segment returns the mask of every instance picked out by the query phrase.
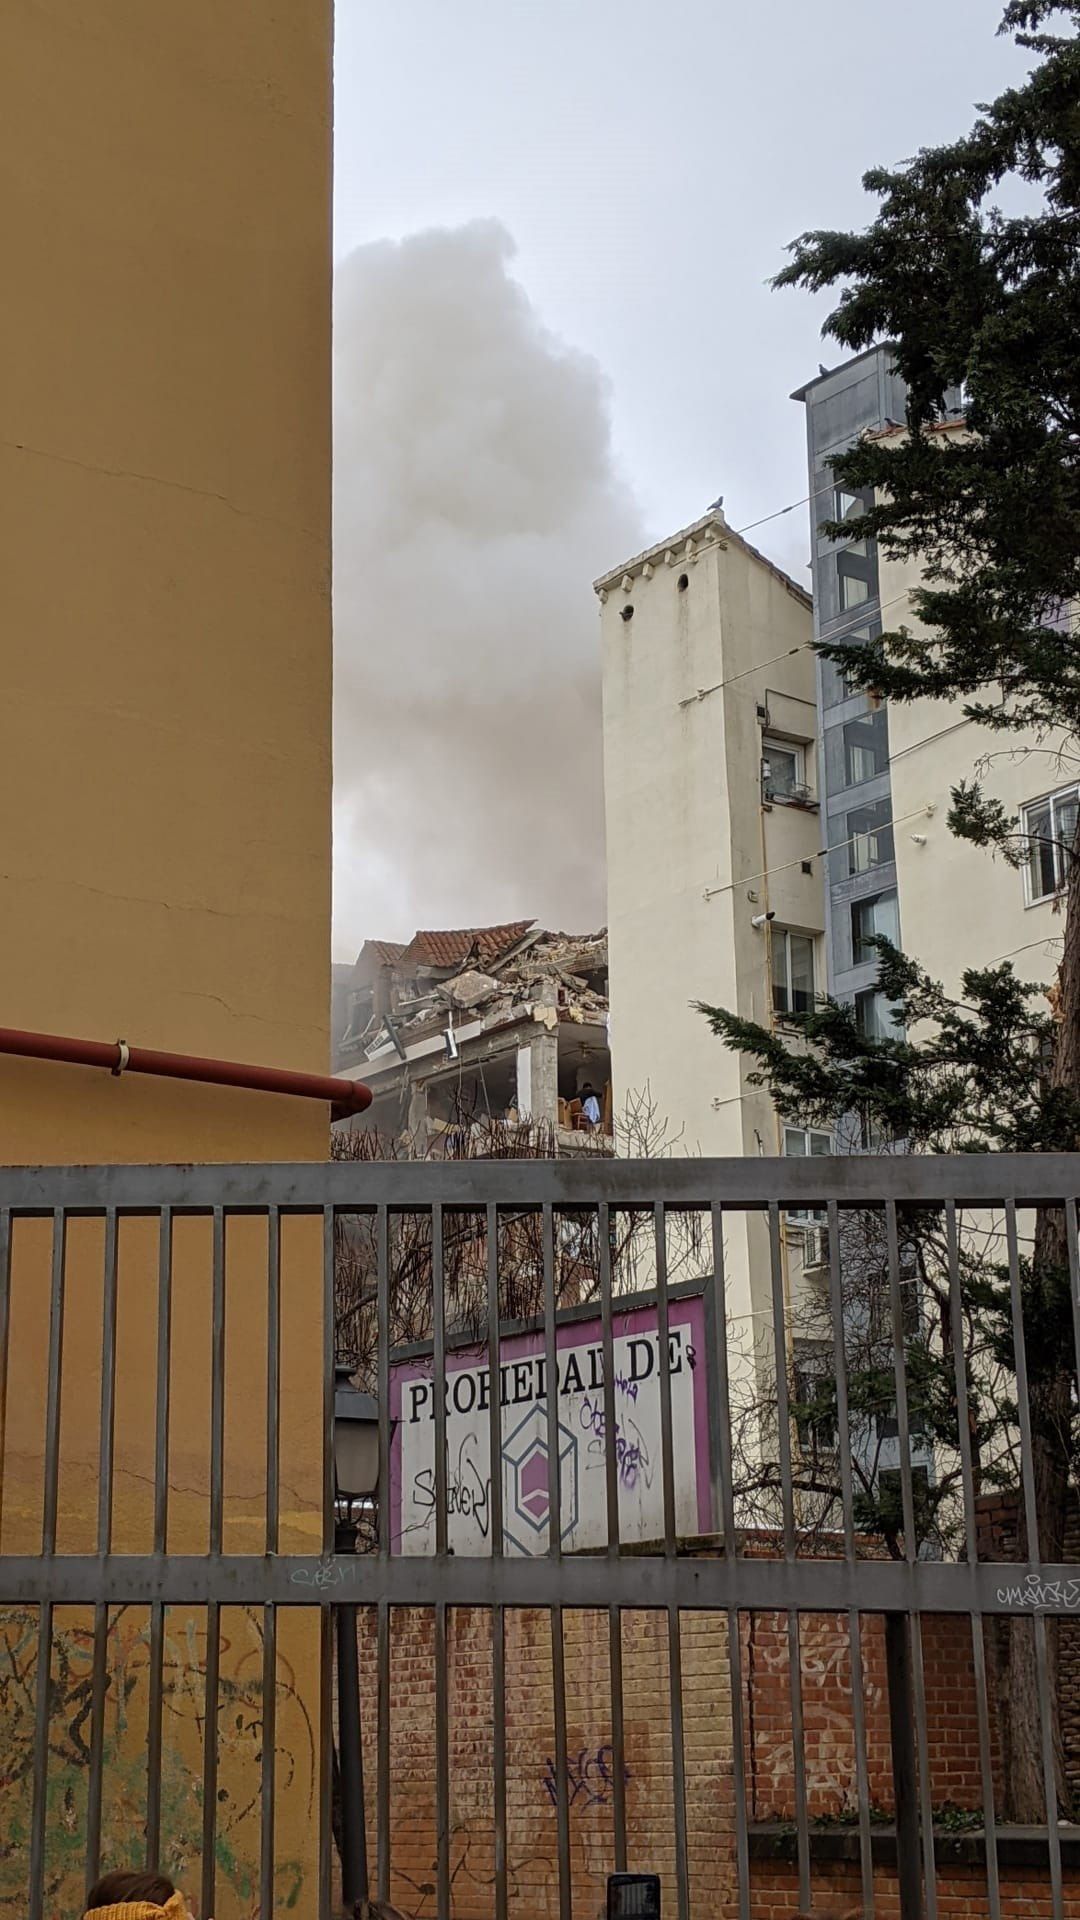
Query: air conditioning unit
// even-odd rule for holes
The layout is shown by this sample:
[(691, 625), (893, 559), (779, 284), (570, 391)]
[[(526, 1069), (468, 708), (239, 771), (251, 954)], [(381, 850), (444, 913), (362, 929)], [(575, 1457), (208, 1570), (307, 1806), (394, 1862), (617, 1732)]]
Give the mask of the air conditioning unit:
[(829, 1237), (828, 1226), (813, 1225), (806, 1228), (804, 1233), (803, 1264), (805, 1271), (817, 1271), (828, 1268), (830, 1259)]

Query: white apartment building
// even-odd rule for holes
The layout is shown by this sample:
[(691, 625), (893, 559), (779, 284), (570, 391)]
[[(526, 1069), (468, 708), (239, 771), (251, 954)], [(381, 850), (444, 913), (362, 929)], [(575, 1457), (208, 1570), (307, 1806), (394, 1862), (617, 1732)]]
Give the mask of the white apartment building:
[[(766, 1024), (805, 1009), (825, 986), (812, 607), (809, 594), (731, 529), (716, 511), (612, 570), (594, 584), (601, 603), (611, 1059), (615, 1111), (645, 1090), (686, 1153), (714, 1156), (772, 1155), (816, 1146), (783, 1130), (767, 1093), (748, 1085), (750, 1066), (713, 1036), (694, 1002), (721, 1005)], [(770, 1265), (765, 1221), (731, 1217), (724, 1246), (729, 1310), (741, 1348), (771, 1343)]]

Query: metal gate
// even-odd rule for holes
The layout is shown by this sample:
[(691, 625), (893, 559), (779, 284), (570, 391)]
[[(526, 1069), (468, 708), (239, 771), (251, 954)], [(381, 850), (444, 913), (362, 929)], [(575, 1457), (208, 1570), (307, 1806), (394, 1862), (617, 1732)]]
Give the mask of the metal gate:
[[(184, 1842), (205, 1915), (336, 1911), (333, 1608), (358, 1609), (364, 1682), (365, 1838), (373, 1898), (441, 1919), (595, 1911), (606, 1873), (650, 1870), (640, 1837), (651, 1794), (670, 1811), (670, 1840), (660, 1843), (665, 1910), (684, 1920), (708, 1907), (750, 1919), (790, 1876), (793, 1907), (852, 1885), (863, 1906), (937, 1915), (939, 1882), (962, 1853), (994, 1920), (1045, 1885), (1055, 1918), (1067, 1912), (1073, 1841), (1060, 1824), (1055, 1677), (1074, 1651), (1059, 1622), (1080, 1611), (1080, 1577), (1041, 1558), (1029, 1374), (1031, 1237), (1038, 1207), (1062, 1217), (1069, 1270), (1059, 1314), (1062, 1363), (1073, 1376), (1080, 1342), (1076, 1215), (1080, 1161), (1070, 1156), (630, 1162), (588, 1158), (555, 1162), (6, 1169), (0, 1175), (0, 1656), (30, 1690), (33, 1723), (13, 1760), (9, 1725), (0, 1900), (38, 1920), (71, 1908), (72, 1861), (89, 1884), (104, 1865), (175, 1859), (169, 1779), (187, 1766), (201, 1831)], [(433, 1880), (413, 1896), (398, 1875), (395, 1805), (408, 1761), (391, 1674), (395, 1625), (408, 1618), (431, 1656)], [(1005, 1793), (1000, 1689), (988, 1681), (988, 1651), (1001, 1619), (1032, 1652), (1046, 1818), (1027, 1839), (1025, 1892), (1014, 1893), (1013, 1838), (994, 1814)], [(466, 1889), (452, 1859), (458, 1681), (448, 1649), (463, 1618), (483, 1617), (490, 1686), (479, 1714), (490, 1750), (490, 1867)], [(289, 1699), (314, 1725), (317, 1879), (280, 1884), (281, 1821), (302, 1825), (276, 1737), (283, 1618), (297, 1608), (318, 1621), (318, 1658)], [(508, 1829), (534, 1819), (518, 1791), (513, 1731), (526, 1660), (515, 1637), (522, 1614), (543, 1617), (548, 1756), (539, 1800), (555, 1863), (543, 1886), (522, 1884), (508, 1852)], [(334, 1394), (336, 1340), (375, 1407), (377, 1473), (358, 1507), (361, 1551), (335, 1554)], [(605, 1723), (586, 1788), (567, 1733), (579, 1705), (564, 1632), (569, 1618), (606, 1648)], [(627, 1690), (629, 1619), (644, 1618), (663, 1674), (664, 1795), (635, 1748), (643, 1710)], [(834, 1833), (820, 1812), (820, 1665), (805, 1656), (811, 1629), (844, 1679), (843, 1806)], [(221, 1844), (223, 1739), (246, 1716), (257, 1803), (244, 1809), (245, 1861)], [(206, 1642), (200, 1711), (174, 1729), (165, 1651), (173, 1612)], [(771, 1822), (758, 1817), (761, 1676), (746, 1669), (764, 1621), (772, 1638), (768, 1707), (784, 1724), (770, 1751)], [(110, 1811), (117, 1704), (142, 1701), (116, 1736), (146, 1786), (138, 1820), (118, 1832)], [(235, 1608), (258, 1629), (262, 1672), (238, 1694), (222, 1617)], [(966, 1775), (937, 1704), (957, 1659), (970, 1679)], [(183, 1450), (205, 1460), (205, 1543), (176, 1518)], [(109, 1638), (119, 1611), (146, 1610), (138, 1666), (117, 1680)], [(966, 1849), (942, 1830), (939, 1779), (964, 1779)], [(85, 1617), (86, 1672), (67, 1699), (66, 1619)], [(684, 1659), (690, 1622), (724, 1658), (690, 1681)], [(60, 1810), (50, 1783), (75, 1720), (79, 1735)], [(884, 1648), (885, 1705), (865, 1683), (867, 1647)], [(880, 1715), (887, 1710), (890, 1804), (880, 1820)], [(592, 1819), (587, 1885), (574, 1848), (582, 1804)], [(471, 1492), (456, 1477), (462, 1433), (473, 1451)], [(1027, 1539), (993, 1531), (992, 1511), (1011, 1513)], [(687, 1705), (714, 1745), (687, 1744)], [(284, 1377), (298, 1354), (313, 1396)], [(292, 1462), (319, 1460), (298, 1496)], [(114, 1495), (132, 1504), (118, 1543)], [(233, 1445), (244, 1491), (229, 1491)]]

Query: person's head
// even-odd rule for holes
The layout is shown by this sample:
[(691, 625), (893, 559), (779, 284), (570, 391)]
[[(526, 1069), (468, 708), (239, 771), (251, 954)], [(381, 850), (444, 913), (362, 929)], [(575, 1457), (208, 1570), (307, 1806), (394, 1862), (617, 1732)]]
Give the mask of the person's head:
[(593, 1085), (590, 1081), (586, 1081), (581, 1088), (581, 1093), (582, 1097), (595, 1096), (596, 1091)]
[(107, 1874), (96, 1883), (89, 1895), (84, 1920), (92, 1916), (97, 1920), (149, 1920), (160, 1913), (168, 1914), (171, 1920), (183, 1920), (188, 1913), (186, 1902), (167, 1876), (153, 1871), (116, 1870)]

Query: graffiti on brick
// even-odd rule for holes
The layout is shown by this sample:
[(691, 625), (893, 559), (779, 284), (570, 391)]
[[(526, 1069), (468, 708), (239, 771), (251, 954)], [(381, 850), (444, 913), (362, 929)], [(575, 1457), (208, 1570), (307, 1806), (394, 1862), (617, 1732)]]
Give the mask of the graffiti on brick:
[[(608, 1803), (614, 1786), (614, 1749), (609, 1743), (591, 1751), (585, 1747), (575, 1756), (568, 1754), (566, 1764), (568, 1806), (583, 1809)], [(553, 1807), (558, 1805), (558, 1772), (554, 1760), (548, 1756), (542, 1783)], [(623, 1774), (624, 1784), (630, 1783), (631, 1771), (624, 1766)]]

